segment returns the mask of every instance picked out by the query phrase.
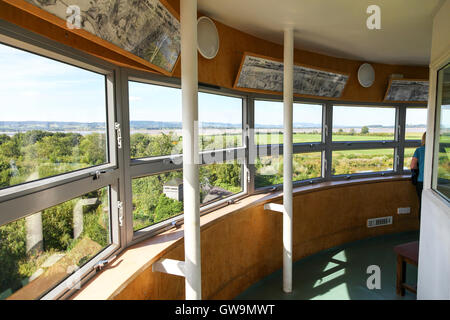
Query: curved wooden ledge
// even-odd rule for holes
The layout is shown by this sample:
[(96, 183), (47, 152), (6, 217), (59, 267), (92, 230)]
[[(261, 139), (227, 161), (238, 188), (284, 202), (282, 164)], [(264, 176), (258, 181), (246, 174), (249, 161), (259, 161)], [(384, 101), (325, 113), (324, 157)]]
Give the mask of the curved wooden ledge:
[[(343, 243), (382, 234), (418, 229), (417, 208), (417, 196), (408, 176), (393, 176), (365, 179), (327, 182), (294, 188), (294, 258), (297, 260), (314, 253)], [(282, 191), (268, 193), (263, 193), (250, 196), (201, 217), (203, 295), (204, 299), (231, 299), (253, 283), (281, 267), (281, 215), (264, 211), (263, 205), (268, 202), (282, 202)], [(178, 229), (172, 229), (125, 249), (112, 264), (92, 279), (72, 299), (184, 299), (184, 279), (176, 276), (152, 272), (152, 264), (161, 258), (184, 260), (183, 225)], [(394, 225), (377, 228), (366, 228), (366, 218), (393, 215)], [(396, 207), (411, 206), (411, 215), (396, 215)]]

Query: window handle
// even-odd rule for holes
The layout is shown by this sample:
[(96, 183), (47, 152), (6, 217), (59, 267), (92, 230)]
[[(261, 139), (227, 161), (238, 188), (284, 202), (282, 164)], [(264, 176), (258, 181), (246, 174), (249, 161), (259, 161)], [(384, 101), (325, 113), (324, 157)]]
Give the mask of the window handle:
[(121, 127), (120, 123), (117, 122), (116, 121), (114, 126), (116, 131), (117, 141), (118, 150), (119, 149), (123, 148), (122, 147), (122, 142), (121, 131)]
[(109, 172), (115, 171), (113, 169), (109, 169), (107, 170), (98, 170), (94, 172), (93, 172), (89, 175), (93, 176), (93, 180), (97, 180), (100, 179), (101, 175), (106, 173)]

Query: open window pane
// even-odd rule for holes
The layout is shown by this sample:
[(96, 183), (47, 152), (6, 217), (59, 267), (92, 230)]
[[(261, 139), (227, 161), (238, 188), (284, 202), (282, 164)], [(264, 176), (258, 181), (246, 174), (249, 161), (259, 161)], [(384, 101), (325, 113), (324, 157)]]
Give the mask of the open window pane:
[[(182, 171), (180, 170), (141, 178), (132, 179), (133, 207), (133, 228), (135, 231), (168, 219), (183, 213), (183, 180)], [(231, 161), (226, 163), (204, 165), (199, 168), (200, 192), (200, 203), (203, 206), (225, 198), (242, 191), (241, 182), (241, 178), (242, 166), (235, 161)]]
[(421, 140), (423, 134), (426, 130), (427, 124), (427, 109), (423, 108), (407, 108), (406, 111), (406, 128), (405, 126), (406, 133), (405, 140)]
[(436, 135), (438, 136), (434, 147), (434, 156), (436, 157), (433, 170), (438, 171), (433, 174), (437, 179), (433, 182), (433, 188), (439, 192), (447, 201), (450, 201), (450, 89), (450, 64), (438, 71), (438, 100), (436, 114), (437, 112)]
[(388, 140), (394, 140), (395, 126), (395, 108), (368, 107), (346, 106), (333, 106), (333, 133), (332, 137), (333, 141), (371, 141), (375, 140), (379, 141)]
[(332, 151), (332, 171), (333, 175), (341, 175), (359, 173), (369, 173), (387, 171), (393, 170), (394, 149), (366, 149), (364, 150), (352, 150)]
[(39, 298), (81, 267), (111, 243), (110, 229), (109, 196), (109, 188), (105, 187), (76, 198), (0, 227), (0, 299), (35, 299)]
[(314, 105), (306, 104), (294, 103), (293, 108), (293, 143), (322, 142), (322, 136), (321, 132), (322, 128), (322, 105)]
[(92, 166), (103, 164), (108, 161), (106, 126), (106, 79), (103, 75), (24, 51), (0, 44), (0, 94), (1, 100), (0, 133), (0, 188), (7, 187)]
[[(255, 180), (255, 188), (260, 188), (283, 183), (283, 156), (264, 156), (256, 159), (255, 169), (256, 167)], [(301, 181), (321, 177), (321, 152), (313, 152), (309, 153), (293, 154), (293, 174), (292, 181)]]
[(240, 98), (226, 96), (208, 93), (199, 92), (199, 130), (200, 150), (222, 149), (242, 146), (242, 99)]
[(181, 138), (182, 122), (181, 91), (180, 89), (131, 81), (129, 81), (129, 103), (130, 125), (130, 152), (131, 158), (139, 158), (177, 154), (182, 153), (182, 143)]

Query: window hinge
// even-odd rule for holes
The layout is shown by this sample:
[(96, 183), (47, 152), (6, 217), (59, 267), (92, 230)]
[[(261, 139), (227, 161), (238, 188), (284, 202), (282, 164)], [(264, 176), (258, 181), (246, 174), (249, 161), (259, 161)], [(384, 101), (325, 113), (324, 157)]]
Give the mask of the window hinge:
[(121, 129), (120, 123), (116, 122), (115, 124), (115, 128), (117, 135), (117, 141), (118, 149), (121, 149), (122, 148), (122, 144)]
[(328, 137), (328, 126), (326, 125), (324, 125), (325, 132), (325, 136)]
[(247, 182), (250, 183), (251, 182), (251, 178), (250, 171), (247, 171)]
[(119, 226), (122, 227), (123, 225), (123, 202), (118, 200), (117, 205), (119, 212)]
[(101, 260), (94, 265), (93, 268), (97, 273), (99, 271), (114, 260), (117, 256), (116, 255), (108, 259), (102, 260)]

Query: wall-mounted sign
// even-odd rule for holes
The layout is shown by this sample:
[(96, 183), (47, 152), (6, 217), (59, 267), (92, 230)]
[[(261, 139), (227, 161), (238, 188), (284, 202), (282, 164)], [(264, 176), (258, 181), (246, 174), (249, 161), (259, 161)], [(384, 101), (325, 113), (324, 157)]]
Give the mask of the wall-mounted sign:
[(429, 84), (428, 80), (401, 79), (391, 79), (384, 100), (389, 101), (402, 101), (419, 102), (423, 102), (428, 101), (428, 96)]
[[(169, 11), (167, 4), (162, 0), (142, 0), (138, 1), (132, 0), (73, 0), (69, 1), (61, 0), (44, 1), (40, 0), (25, 0), (66, 21), (74, 14), (80, 13), (81, 28), (100, 38), (109, 42), (145, 60), (154, 66), (156, 70), (166, 74), (172, 73), (180, 55), (180, 24), (173, 10)], [(72, 10), (77, 6), (80, 10)], [(71, 21), (80, 21), (75, 18)]]
[[(278, 60), (250, 53), (245, 53), (235, 83), (234, 88), (249, 91), (258, 92), (279, 93), (283, 91), (283, 62)], [(294, 94), (299, 95), (314, 96), (332, 98), (340, 98), (350, 75), (303, 65), (296, 64), (294, 67)]]

